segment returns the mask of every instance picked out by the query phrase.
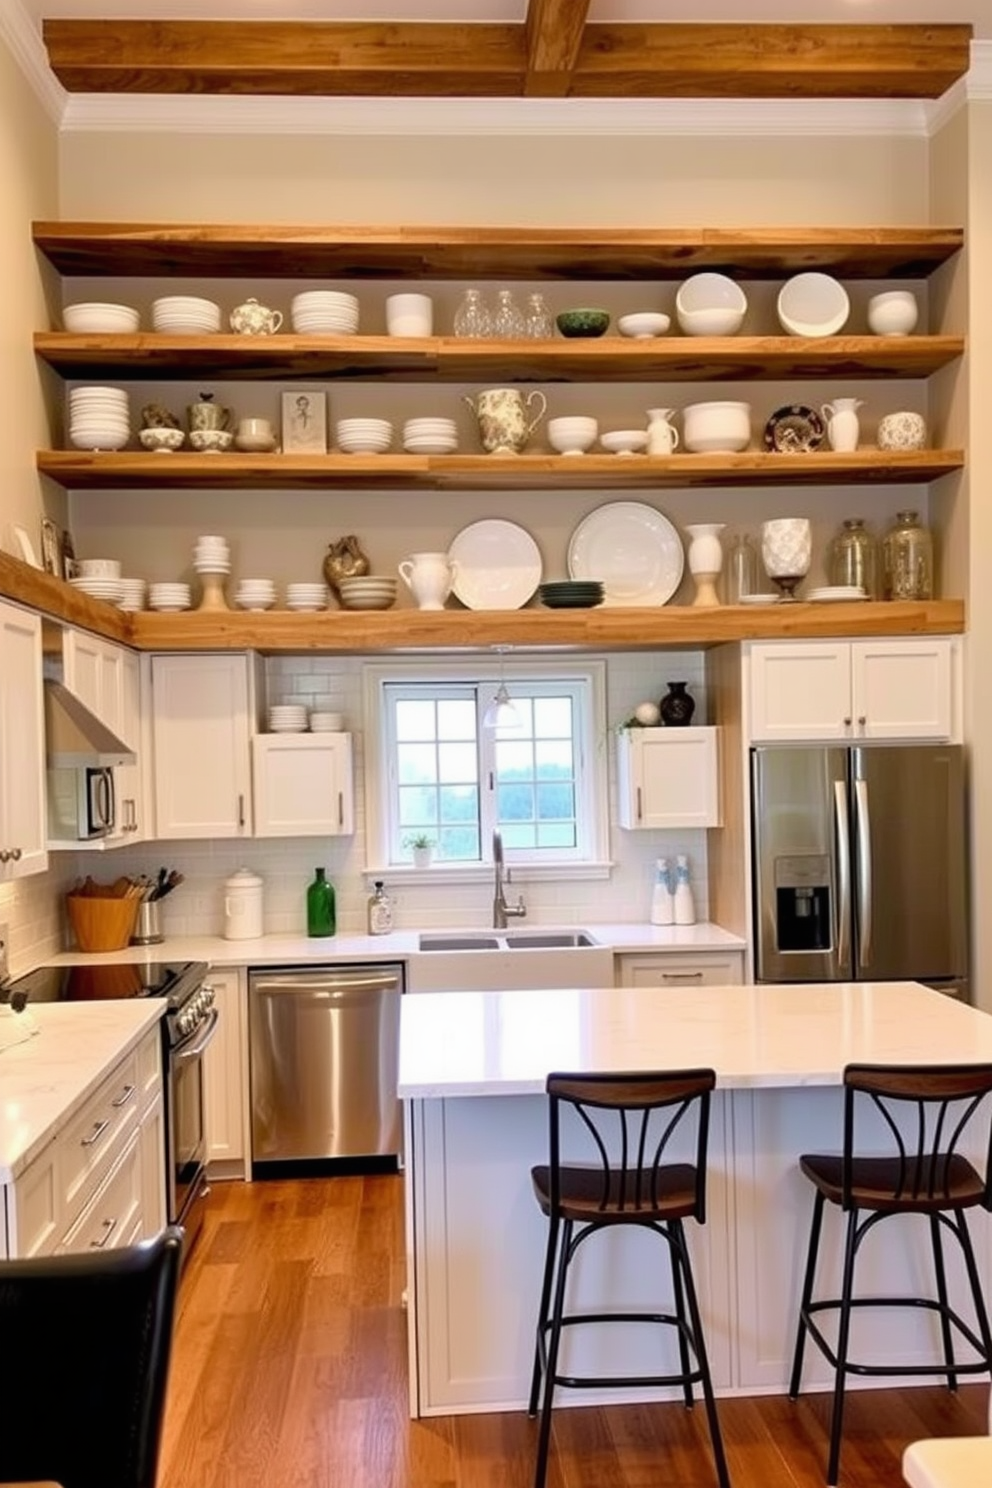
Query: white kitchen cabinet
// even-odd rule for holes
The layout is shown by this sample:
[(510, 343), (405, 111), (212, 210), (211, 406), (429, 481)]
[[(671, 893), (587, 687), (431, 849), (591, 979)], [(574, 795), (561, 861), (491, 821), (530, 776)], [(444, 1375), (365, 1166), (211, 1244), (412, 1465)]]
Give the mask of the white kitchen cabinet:
[(250, 737), (253, 730), (254, 678), (249, 657), (242, 653), (196, 655), (154, 655), (151, 664), (151, 696), (155, 814), (155, 836), (162, 840), (252, 836)]
[(619, 820), (622, 827), (632, 829), (708, 828), (721, 825), (718, 759), (719, 730), (714, 727), (627, 728), (619, 734), (617, 743)]
[(796, 641), (753, 643), (747, 649), (750, 738), (756, 742), (911, 740), (948, 740), (956, 737), (955, 684), (959, 646), (956, 638), (925, 636), (913, 638), (810, 642)]
[(704, 985), (741, 985), (744, 980), (742, 951), (685, 952), (653, 952), (644, 953), (625, 953), (617, 956), (616, 981), (619, 986), (656, 986), (660, 987)]
[(44, 720), (41, 617), (10, 603), (0, 603), (0, 882), (46, 871), (48, 866), (45, 779), (46, 748)]
[(63, 632), (63, 679), (66, 685), (136, 756), (135, 764), (114, 767), (117, 814), (115, 829), (108, 840), (122, 844), (140, 841), (145, 837), (144, 789), (141, 747), (140, 664), (138, 655), (126, 648), (79, 630), (68, 628)]
[(247, 980), (245, 971), (235, 968), (227, 970), (212, 969), (207, 980), (214, 990), (214, 1005), (219, 1015), (217, 1030), (204, 1054), (205, 1114), (208, 1162), (212, 1176), (247, 1177), (246, 1100), (247, 1033), (246, 1014)]
[(353, 752), (352, 735), (344, 733), (290, 734), (257, 734), (252, 741), (254, 812), (254, 831), (256, 836), (348, 835), (354, 832)]

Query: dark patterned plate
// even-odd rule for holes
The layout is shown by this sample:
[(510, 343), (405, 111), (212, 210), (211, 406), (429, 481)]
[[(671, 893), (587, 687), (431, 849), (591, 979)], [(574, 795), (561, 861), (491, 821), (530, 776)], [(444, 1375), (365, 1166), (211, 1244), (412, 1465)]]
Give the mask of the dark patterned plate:
[(819, 413), (814, 409), (805, 405), (787, 405), (775, 411), (766, 424), (763, 437), (765, 448), (771, 451), (787, 453), (802, 453), (816, 450), (822, 444), (825, 434), (825, 426)]

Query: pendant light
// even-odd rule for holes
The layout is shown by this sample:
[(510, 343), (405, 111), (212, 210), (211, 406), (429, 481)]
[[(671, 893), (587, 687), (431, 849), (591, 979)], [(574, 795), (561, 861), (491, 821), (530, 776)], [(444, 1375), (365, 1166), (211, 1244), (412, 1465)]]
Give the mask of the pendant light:
[(509, 647), (504, 645), (495, 647), (500, 656), (500, 665), (499, 682), (496, 692), (485, 710), (482, 721), (483, 728), (494, 730), (522, 727), (522, 721), (519, 713), (514, 705), (507, 688), (504, 677), (504, 656)]

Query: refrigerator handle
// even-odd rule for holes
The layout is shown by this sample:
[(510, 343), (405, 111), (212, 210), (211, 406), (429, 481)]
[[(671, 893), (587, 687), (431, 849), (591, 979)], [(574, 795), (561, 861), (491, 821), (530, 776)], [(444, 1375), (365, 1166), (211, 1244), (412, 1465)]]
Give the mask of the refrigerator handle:
[(850, 847), (847, 793), (845, 781), (839, 780), (834, 783), (837, 880), (838, 896), (836, 934), (838, 964), (842, 966), (848, 961), (850, 953), (848, 940), (851, 921), (851, 880)]
[(863, 968), (870, 966), (872, 943), (872, 854), (870, 816), (866, 780), (860, 779), (855, 781), (855, 810), (859, 890), (858, 918), (859, 938), (859, 965)]

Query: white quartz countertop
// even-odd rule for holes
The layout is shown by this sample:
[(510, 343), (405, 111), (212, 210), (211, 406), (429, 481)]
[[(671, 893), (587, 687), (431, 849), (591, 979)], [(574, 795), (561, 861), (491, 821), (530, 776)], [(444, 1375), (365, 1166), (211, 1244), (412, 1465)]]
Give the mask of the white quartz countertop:
[(838, 1084), (848, 1062), (917, 1063), (992, 1062), (992, 1016), (912, 982), (748, 986), (646, 987), (544, 991), (428, 994), (402, 999), (399, 1094), (406, 1099), (543, 1093), (548, 1072), (713, 1067), (724, 1089)]
[[(32, 1004), (28, 1015), (38, 1031), (34, 1036), (0, 1051), (0, 1183), (11, 1182), (58, 1133), (116, 1063), (134, 1047), (166, 1011), (166, 1002), (160, 998), (109, 1002)], [(21, 1015), (0, 1011), (3, 1018), (17, 1018)]]

